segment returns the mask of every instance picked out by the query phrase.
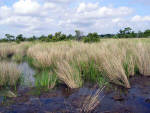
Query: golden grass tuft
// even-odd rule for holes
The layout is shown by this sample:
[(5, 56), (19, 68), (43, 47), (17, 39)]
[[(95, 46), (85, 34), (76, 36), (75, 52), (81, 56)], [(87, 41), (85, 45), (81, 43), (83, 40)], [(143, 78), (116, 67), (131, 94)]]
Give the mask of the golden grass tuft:
[(14, 63), (10, 62), (12, 63), (6, 62), (2, 61), (4, 62), (0, 62), (0, 86), (5, 86), (6, 85), (11, 86), (15, 86), (17, 83), (20, 77), (21, 73), (18, 69), (17, 65), (18, 64)]
[(82, 86), (82, 82), (81, 75), (78, 69), (75, 67), (69, 64), (68, 62), (64, 61), (59, 63), (58, 61), (57, 69), (56, 74), (57, 72), (57, 77), (58, 75), (59, 79), (66, 83), (66, 85), (67, 85), (71, 88), (78, 88)]
[(141, 74), (146, 76), (150, 76), (150, 48), (149, 44), (139, 43), (136, 45), (135, 51), (134, 52), (137, 58), (137, 65)]

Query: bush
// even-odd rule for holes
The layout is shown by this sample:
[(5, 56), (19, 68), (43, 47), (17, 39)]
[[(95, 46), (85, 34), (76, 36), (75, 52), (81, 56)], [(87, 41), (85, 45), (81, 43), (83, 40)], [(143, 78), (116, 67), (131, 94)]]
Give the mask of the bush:
[(84, 37), (83, 40), (85, 43), (95, 42), (99, 42), (101, 40), (97, 38)]
[(85, 43), (94, 42), (99, 42), (100, 40), (100, 38), (98, 34), (96, 33), (90, 33), (86, 36), (88, 37), (84, 37), (83, 40)]

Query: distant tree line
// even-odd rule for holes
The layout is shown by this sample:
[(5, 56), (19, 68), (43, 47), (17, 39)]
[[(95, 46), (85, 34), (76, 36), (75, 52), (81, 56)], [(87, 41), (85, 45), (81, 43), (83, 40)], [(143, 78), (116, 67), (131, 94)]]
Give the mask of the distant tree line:
[(130, 27), (126, 27), (128, 28), (121, 29), (117, 34), (103, 34), (99, 35), (98, 33), (94, 32), (95, 33), (90, 33), (86, 35), (85, 35), (79, 30), (75, 30), (75, 35), (70, 34), (68, 35), (64, 34), (60, 32), (56, 32), (54, 35), (50, 34), (48, 36), (42, 35), (38, 37), (36, 36), (28, 37), (28, 38), (23, 36), (22, 34), (17, 35), (16, 37), (12, 35), (8, 34), (5, 34), (5, 37), (0, 39), (0, 42), (5, 42), (16, 41), (18, 43), (24, 41), (33, 41), (37, 40), (45, 42), (55, 42), (59, 41), (74, 40), (88, 42), (98, 42), (100, 39), (105, 38), (150, 38), (150, 29), (143, 31), (145, 32), (139, 31), (137, 32), (133, 31)]
[(150, 29), (143, 31), (145, 32), (139, 31), (136, 33), (129, 27), (128, 27), (124, 29), (119, 31), (119, 33), (115, 36), (118, 38), (148, 38), (149, 37), (150, 39)]

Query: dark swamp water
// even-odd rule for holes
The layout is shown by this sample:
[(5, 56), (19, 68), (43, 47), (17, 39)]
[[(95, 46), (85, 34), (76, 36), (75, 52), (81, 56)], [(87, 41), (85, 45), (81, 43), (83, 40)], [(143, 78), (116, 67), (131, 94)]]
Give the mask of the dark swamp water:
[[(59, 86), (53, 90), (47, 91), (46, 92), (39, 89), (37, 89), (29, 87), (30, 86), (34, 86), (34, 81), (35, 81), (34, 77), (35, 71), (31, 68), (30, 68), (28, 64), (24, 62), (24, 63), (19, 64), (19, 68), (24, 74), (25, 81), (24, 83), (19, 89), (17, 93), (17, 97), (13, 98), (8, 98), (4, 101), (6, 102), (1, 103), (1, 98), (3, 97), (0, 97), (0, 113), (81, 113), (79, 109), (81, 108), (83, 102), (86, 97), (95, 93), (96, 92), (96, 88), (88, 84), (83, 87), (83, 88), (72, 90), (68, 89), (64, 86)], [(135, 76), (130, 79), (130, 81), (132, 88), (127, 90), (120, 87), (114, 86), (110, 88), (105, 87), (105, 88), (98, 97), (100, 102), (97, 106), (91, 113), (150, 113), (150, 77), (139, 76)]]

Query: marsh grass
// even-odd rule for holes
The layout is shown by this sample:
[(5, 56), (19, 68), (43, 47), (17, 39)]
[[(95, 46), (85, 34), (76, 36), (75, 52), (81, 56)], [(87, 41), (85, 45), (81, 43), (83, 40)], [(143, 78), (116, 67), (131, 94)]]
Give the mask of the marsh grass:
[(3, 87), (10, 87), (8, 86), (13, 87), (11, 86), (15, 87), (19, 84), (21, 77), (21, 73), (18, 69), (18, 67), (16, 63), (8, 62), (4, 61), (6, 62), (0, 62), (0, 86)]
[[(56, 73), (59, 79), (66, 83), (68, 87), (73, 88), (81, 87), (84, 81), (96, 82), (103, 83), (104, 79), (104, 78), (108, 78), (109, 80), (110, 81), (123, 86), (130, 88), (130, 84), (128, 80), (129, 76), (134, 75), (136, 62), (134, 59), (136, 57), (132, 54), (127, 54), (129, 53), (133, 53), (134, 49), (131, 49), (130, 47), (134, 48), (136, 44), (132, 45), (130, 41), (126, 40), (110, 40), (109, 42), (107, 41), (103, 41), (99, 43), (89, 44), (85, 44), (81, 42), (71, 42), (52, 43), (48, 44), (48, 43), (37, 44), (28, 49), (27, 56), (29, 57), (36, 60), (36, 62), (32, 64), (37, 67), (40, 68), (46, 68), (55, 67)], [(138, 67), (139, 69), (139, 64)]]
[(26, 55), (28, 48), (32, 46), (32, 43), (28, 42), (23, 42), (19, 44), (17, 44), (13, 42), (9, 43), (1, 43), (0, 46), (0, 59), (4, 59), (11, 58), (15, 61), (19, 61), (18, 62), (22, 61), (24, 56)]
[(83, 77), (85, 80), (86, 81), (96, 82), (97, 79), (99, 74), (100, 74), (100, 73), (97, 67), (96, 66), (94, 61), (89, 61), (91, 62), (81, 62), (80, 65), (80, 71), (83, 76)]
[(14, 44), (15, 43), (1, 43), (0, 46), (0, 58), (3, 59), (8, 57), (9, 56), (13, 55), (14, 53), (14, 48), (13, 50)]
[(55, 74), (46, 70), (44, 71), (43, 71), (40, 73), (36, 75), (35, 76), (35, 86), (39, 88), (43, 88), (41, 87), (49, 89), (55, 88), (54, 87), (56, 84), (57, 78)]
[(150, 76), (150, 59), (149, 61), (150, 57), (150, 48), (148, 44), (140, 43), (139, 42), (136, 46), (135, 55), (136, 53), (137, 60), (137, 64), (139, 71), (142, 75), (149, 76)]
[(96, 84), (99, 84), (99, 86), (102, 86), (107, 84), (107, 80), (105, 76), (104, 77), (105, 73), (99, 70), (97, 65), (96, 65), (95, 61), (91, 60), (87, 62), (80, 62), (80, 65), (78, 67), (84, 81), (84, 82), (88, 82)]
[(71, 88), (77, 88), (81, 87), (83, 83), (80, 72), (75, 65), (71, 64), (67, 63), (69, 62), (64, 61), (62, 62), (58, 63), (60, 62), (58, 62), (56, 73), (59, 79), (63, 81), (65, 83), (66, 83), (67, 86)]
[[(90, 82), (102, 84), (107, 83), (107, 81), (112, 82), (116, 84), (121, 85), (127, 88), (131, 87), (128, 79), (136, 74), (141, 74), (146, 76), (150, 76), (150, 48), (150, 44), (148, 39), (109, 39), (105, 39), (97, 43), (87, 43), (72, 41), (67, 42), (67, 41), (52, 43), (40, 42), (32, 43), (26, 42), (18, 44), (14, 43), (0, 43), (0, 58), (2, 59), (12, 55), (14, 56), (11, 58), (17, 61), (22, 61), (22, 59), (26, 60), (32, 66), (40, 71), (47, 70), (51, 72), (56, 72), (56, 76), (57, 76), (59, 80), (63, 81), (68, 87), (73, 88), (78, 88), (82, 86), (84, 82)], [(39, 80), (48, 78), (48, 74), (42, 74), (42, 71), (41, 75), (47, 75), (38, 78)], [(48, 80), (47, 83), (38, 83), (42, 85), (48, 84)]]

